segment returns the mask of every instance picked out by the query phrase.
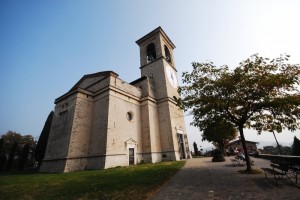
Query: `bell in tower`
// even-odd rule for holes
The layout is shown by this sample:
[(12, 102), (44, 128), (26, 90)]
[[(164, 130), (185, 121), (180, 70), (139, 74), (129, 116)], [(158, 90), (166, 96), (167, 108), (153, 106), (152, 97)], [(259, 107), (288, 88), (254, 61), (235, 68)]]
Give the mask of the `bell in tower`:
[(146, 54), (147, 58), (147, 63), (153, 62), (156, 58), (156, 54), (155, 45), (154, 43), (149, 43), (151, 44), (147, 45), (146, 52), (147, 50)]
[(150, 63), (160, 59), (164, 59), (166, 61), (174, 67), (172, 63), (172, 52), (175, 47), (175, 46), (172, 42), (168, 37), (161, 27), (159, 27), (154, 30), (145, 36), (135, 42), (140, 46), (140, 59), (141, 67), (142, 67)]
[(145, 76), (151, 79), (152, 86), (154, 89), (156, 98), (159, 99), (170, 97), (178, 97), (177, 88), (177, 75), (174, 60), (172, 54), (175, 46), (160, 26), (154, 30), (140, 39), (136, 41), (140, 48), (140, 61), (141, 77)]

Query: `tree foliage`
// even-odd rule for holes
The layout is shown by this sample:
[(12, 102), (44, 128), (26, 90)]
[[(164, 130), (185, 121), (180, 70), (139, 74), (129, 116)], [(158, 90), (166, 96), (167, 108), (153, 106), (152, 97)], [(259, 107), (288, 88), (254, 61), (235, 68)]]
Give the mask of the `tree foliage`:
[[(20, 142), (22, 137), (21, 135), (17, 133), (12, 131), (8, 131), (7, 133), (1, 136), (1, 138), (3, 141), (3, 145), (2, 150), (3, 154), (4, 154), (8, 155), (11, 151), (13, 148), (13, 146), (17, 146), (15, 144)], [(16, 151), (19, 151), (18, 147), (17, 149), (16, 147)]]
[(213, 155), (212, 162), (224, 162), (225, 160), (223, 152), (221, 149), (214, 149), (212, 152), (212, 157)]
[(295, 135), (294, 140), (292, 146), (292, 155), (296, 156), (300, 156), (300, 141)]
[(222, 118), (233, 125), (239, 130), (246, 158), (247, 166), (247, 170), (251, 172), (251, 163), (247, 152), (243, 130), (244, 127), (252, 127), (260, 133), (263, 131), (275, 131), (280, 132), (285, 128), (293, 131), (299, 127), (300, 107), (300, 95), (298, 89), (300, 78), (300, 70), (298, 64), (287, 64), (289, 56), (285, 55), (275, 59), (271, 59), (261, 57), (256, 54), (241, 62), (237, 68), (233, 70), (229, 70), (227, 66), (216, 67), (212, 62), (208, 63), (192, 63), (193, 69), (191, 73), (183, 72), (183, 82), (185, 85), (179, 88), (179, 92), (183, 98), (179, 100), (179, 104), (186, 110), (190, 110), (193, 115), (193, 120), (192, 124), (200, 128), (200, 130), (204, 128), (206, 121), (217, 117)]
[(235, 127), (230, 123), (225, 120), (219, 118), (217, 119), (208, 119), (204, 121), (207, 122), (202, 124), (206, 124), (203, 130), (202, 137), (202, 141), (206, 140), (213, 143), (216, 146), (220, 149), (220, 151), (224, 153), (224, 148), (225, 144), (229, 143), (229, 141), (235, 139), (237, 136), (237, 131)]
[(288, 146), (282, 146), (280, 145), (281, 152), (280, 153), (277, 145), (277, 144), (273, 146), (264, 146), (262, 151), (264, 151), (261, 153), (265, 154), (280, 155), (292, 155), (292, 148)]
[(17, 151), (18, 146), (18, 142), (14, 142), (12, 145), (12, 146), (9, 153), (8, 160), (6, 164), (6, 165), (5, 169), (7, 170), (11, 170), (13, 167), (14, 162), (16, 153)]
[(50, 132), (52, 121), (54, 113), (52, 110), (49, 114), (45, 123), (42, 131), (38, 141), (37, 144), (34, 157), (38, 163), (38, 166), (39, 168), (44, 157), (47, 145)]
[(4, 169), (6, 162), (7, 159), (5, 154), (4, 153), (4, 140), (1, 136), (0, 141), (0, 171), (2, 171)]
[[(0, 158), (0, 169), (5, 169), (7, 170), (16, 169), (21, 166), (21, 162), (25, 163), (23, 167), (23, 170), (26, 165), (30, 165), (33, 166), (33, 153), (36, 145), (33, 136), (29, 135), (22, 135), (18, 133), (12, 131), (8, 131), (7, 133), (1, 136), (0, 141), (1, 139)], [(27, 156), (24, 154), (25, 148), (27, 152), (28, 150)], [(23, 158), (21, 160), (21, 158), (23, 154)]]
[(30, 148), (29, 144), (25, 144), (23, 148), (22, 149), (22, 150), (19, 161), (19, 169), (20, 171), (24, 170), (25, 167), (27, 163), (29, 154), (30, 152)]

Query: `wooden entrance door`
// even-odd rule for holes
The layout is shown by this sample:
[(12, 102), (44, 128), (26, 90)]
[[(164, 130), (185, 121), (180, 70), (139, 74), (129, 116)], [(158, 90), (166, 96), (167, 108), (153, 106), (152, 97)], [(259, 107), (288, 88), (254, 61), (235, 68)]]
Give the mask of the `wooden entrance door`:
[(185, 153), (184, 142), (183, 138), (183, 134), (179, 134), (179, 147), (181, 155), (181, 159), (186, 159)]
[(134, 148), (129, 148), (129, 165), (134, 165), (134, 159), (135, 161), (134, 156)]

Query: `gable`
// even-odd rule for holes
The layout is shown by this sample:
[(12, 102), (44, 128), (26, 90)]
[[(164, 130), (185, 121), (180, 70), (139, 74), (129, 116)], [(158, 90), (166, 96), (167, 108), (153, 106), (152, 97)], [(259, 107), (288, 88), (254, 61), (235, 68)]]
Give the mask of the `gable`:
[(117, 76), (119, 75), (112, 71), (102, 71), (104, 72), (100, 72), (92, 74), (85, 75), (71, 88), (69, 92), (70, 92), (79, 88), (86, 90), (96, 84), (100, 82), (106, 78), (110, 76), (112, 76), (119, 77)]

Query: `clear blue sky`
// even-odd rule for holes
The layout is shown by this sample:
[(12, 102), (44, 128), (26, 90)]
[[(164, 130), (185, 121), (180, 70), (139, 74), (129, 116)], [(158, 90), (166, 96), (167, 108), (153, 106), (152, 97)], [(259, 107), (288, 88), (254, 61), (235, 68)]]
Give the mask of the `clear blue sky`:
[[(123, 80), (130, 82), (140, 77), (139, 49), (135, 41), (160, 25), (176, 45), (175, 54), (175, 60), (180, 79), (181, 72), (191, 70), (191, 62), (195, 61), (199, 62), (212, 61), (218, 65), (227, 64), (233, 69), (243, 60), (256, 52), (265, 57), (274, 58), (283, 53), (291, 54), (291, 63), (300, 63), (300, 1), (284, 0), (280, 1), (248, 0), (209, 1), (191, 0), (187, 1), (177, 0), (116, 0), (112, 1), (96, 0), (0, 0), (0, 7), (0, 118), (0, 135), (10, 130), (25, 134), (31, 134), (38, 138), (49, 112), (54, 109), (54, 99), (67, 92), (83, 75), (106, 70), (112, 70), (119, 74)], [(200, 134), (197, 129), (188, 126), (191, 118), (187, 116), (186, 120), (190, 144), (194, 141), (205, 147), (207, 143), (201, 142)], [(262, 141), (275, 141), (270, 133), (265, 133), (258, 137), (256, 133), (250, 131), (246, 136), (247, 140)], [(291, 143), (294, 135), (300, 138), (300, 134), (298, 130), (295, 134), (287, 133), (278, 135), (280, 142)]]

